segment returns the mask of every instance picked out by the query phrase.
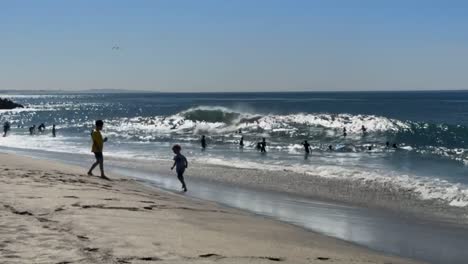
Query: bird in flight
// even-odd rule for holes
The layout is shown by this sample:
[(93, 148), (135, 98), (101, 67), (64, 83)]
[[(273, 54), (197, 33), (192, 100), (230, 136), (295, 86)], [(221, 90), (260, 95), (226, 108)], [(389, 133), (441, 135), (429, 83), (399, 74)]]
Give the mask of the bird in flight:
[(118, 46), (114, 46), (113, 45), (112, 50), (120, 50), (120, 47)]

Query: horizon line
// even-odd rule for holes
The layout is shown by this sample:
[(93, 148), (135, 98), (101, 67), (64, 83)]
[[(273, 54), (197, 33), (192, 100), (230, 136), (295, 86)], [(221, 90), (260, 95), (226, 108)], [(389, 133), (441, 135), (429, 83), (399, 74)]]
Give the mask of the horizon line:
[(321, 90), (307, 91), (303, 90), (281, 91), (170, 91), (172, 92), (164, 91), (140, 90), (133, 91), (126, 89), (94, 89), (72, 90), (48, 89), (33, 90), (31, 89), (10, 89), (0, 90), (0, 93), (15, 92), (31, 93), (36, 92), (44, 93), (44, 92), (67, 93), (150, 93), (173, 94), (196, 94), (194, 93), (205, 94), (214, 93), (218, 94), (255, 93), (328, 93), (336, 93), (373, 92), (377, 93), (384, 92), (459, 92), (468, 91), (468, 88), (461, 88), (457, 89), (419, 89), (397, 90), (330, 90)]

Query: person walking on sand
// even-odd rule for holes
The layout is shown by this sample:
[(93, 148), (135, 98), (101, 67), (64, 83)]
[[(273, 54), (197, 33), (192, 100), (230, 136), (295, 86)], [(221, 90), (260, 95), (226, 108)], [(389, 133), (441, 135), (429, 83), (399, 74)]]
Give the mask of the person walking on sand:
[(56, 126), (57, 125), (53, 124), (52, 131), (52, 136), (55, 137), (56, 137)]
[(95, 123), (95, 129), (92, 131), (91, 136), (93, 143), (92, 148), (92, 152), (94, 153), (96, 160), (96, 162), (92, 164), (92, 165), (89, 171), (88, 170), (88, 175), (93, 176), (92, 172), (97, 165), (99, 165), (101, 173), (101, 178), (108, 180), (110, 180), (104, 173), (104, 163), (103, 152), (104, 142), (107, 142), (107, 137), (103, 139), (102, 136), (101, 131), (103, 128), (104, 124), (102, 120), (97, 120)]
[(205, 135), (202, 135), (201, 142), (202, 150), (205, 150), (206, 148), (206, 140)]
[(173, 170), (175, 166), (176, 168), (177, 176), (182, 185), (183, 192), (187, 192), (187, 189), (183, 174), (184, 174), (186, 168), (188, 168), (188, 162), (185, 156), (181, 154), (181, 146), (179, 145), (173, 145), (172, 149), (175, 155), (173, 159), (174, 163), (170, 170)]

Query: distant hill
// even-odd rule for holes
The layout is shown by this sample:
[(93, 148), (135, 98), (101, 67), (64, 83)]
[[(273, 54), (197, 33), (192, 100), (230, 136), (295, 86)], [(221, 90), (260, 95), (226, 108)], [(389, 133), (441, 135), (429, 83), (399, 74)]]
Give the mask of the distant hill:
[(4, 99), (0, 98), (0, 109), (10, 109), (19, 108), (23, 108), (23, 105), (15, 103), (12, 101), (8, 99)]
[(151, 93), (152, 91), (135, 90), (117, 89), (85, 89), (87, 90), (74, 91), (71, 93)]

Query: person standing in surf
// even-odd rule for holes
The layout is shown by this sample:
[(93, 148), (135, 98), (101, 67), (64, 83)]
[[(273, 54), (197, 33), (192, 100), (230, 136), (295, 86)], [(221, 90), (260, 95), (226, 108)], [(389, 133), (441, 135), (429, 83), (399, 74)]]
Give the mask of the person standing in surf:
[(311, 147), (307, 140), (305, 140), (302, 144), (304, 147), (305, 153), (306, 155), (310, 154), (311, 148)]
[(56, 137), (56, 126), (57, 125), (53, 124), (52, 131), (52, 136), (55, 137)]
[(242, 150), (244, 146), (244, 138), (243, 135), (240, 139), (239, 146)]
[(267, 142), (266, 144), (266, 139), (264, 138), (262, 138), (262, 142), (260, 142), (260, 151), (261, 153), (265, 153), (267, 152), (266, 150)]
[(93, 142), (92, 147), (92, 151), (94, 154), (96, 159), (95, 163), (93, 163), (88, 173), (89, 176), (93, 176), (92, 172), (97, 165), (99, 165), (101, 173), (101, 178), (108, 180), (111, 180), (105, 175), (104, 170), (104, 163), (103, 152), (104, 142), (107, 142), (107, 137), (103, 139), (101, 132), (102, 129), (104, 124), (102, 120), (97, 120), (95, 123), (95, 129), (92, 131), (91, 136)]
[(3, 129), (4, 132), (3, 137), (6, 137), (8, 132), (9, 132), (10, 128), (10, 124), (7, 120), (4, 124)]
[(41, 134), (42, 133), (45, 131), (45, 124), (43, 123), (41, 123), (38, 128), (38, 130)]
[(183, 192), (187, 192), (187, 189), (183, 174), (184, 174), (186, 168), (188, 168), (188, 162), (185, 156), (181, 154), (181, 146), (179, 145), (173, 145), (172, 149), (175, 155), (173, 159), (174, 163), (170, 170), (173, 170), (175, 166), (176, 168), (177, 176), (182, 185)]
[(202, 151), (203, 150), (207, 149), (206, 148), (206, 140), (205, 135), (202, 135), (201, 142)]
[(30, 135), (33, 135), (34, 134), (36, 129), (36, 125), (33, 125), (33, 126), (29, 128)]

